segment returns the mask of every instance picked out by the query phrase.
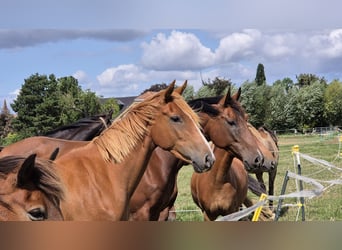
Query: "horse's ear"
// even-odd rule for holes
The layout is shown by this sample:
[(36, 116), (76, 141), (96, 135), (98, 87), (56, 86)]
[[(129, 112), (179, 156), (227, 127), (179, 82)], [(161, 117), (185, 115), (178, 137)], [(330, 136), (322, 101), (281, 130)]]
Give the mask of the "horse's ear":
[(241, 95), (241, 87), (240, 87), (237, 92), (238, 93), (236, 93), (231, 97), (235, 100), (238, 101)]
[(33, 183), (35, 183), (37, 176), (37, 171), (35, 168), (35, 164), (36, 154), (33, 154), (28, 157), (25, 160), (22, 164), (19, 171), (18, 170), (17, 181), (17, 187), (25, 187), (30, 184)]
[(222, 97), (218, 104), (224, 107), (228, 107), (227, 106), (230, 102), (232, 100), (231, 93), (231, 88), (229, 87), (226, 95)]
[(59, 152), (59, 147), (57, 147), (52, 153), (49, 158), (49, 160), (54, 161), (56, 159)]
[(164, 97), (165, 103), (167, 103), (171, 101), (172, 101), (172, 94), (174, 90), (176, 80), (174, 80), (168, 87), (165, 91), (165, 93)]
[(182, 86), (175, 89), (174, 91), (181, 95), (182, 95), (182, 94), (187, 86), (187, 81), (186, 79)]

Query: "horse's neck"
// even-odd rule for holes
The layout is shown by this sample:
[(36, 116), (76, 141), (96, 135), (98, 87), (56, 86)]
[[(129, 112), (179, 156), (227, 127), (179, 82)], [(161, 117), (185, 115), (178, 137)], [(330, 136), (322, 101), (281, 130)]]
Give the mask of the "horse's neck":
[(152, 140), (151, 136), (145, 136), (142, 142), (138, 143), (134, 149), (130, 153), (123, 162), (118, 165), (122, 166), (120, 176), (126, 179), (126, 189), (128, 193), (129, 198), (131, 197), (138, 184), (142, 177), (147, 167), (148, 163), (153, 151), (156, 147)]
[(217, 147), (215, 147), (213, 152), (215, 156), (216, 160), (211, 170), (213, 175), (214, 175), (216, 184), (217, 183), (222, 183), (226, 182), (228, 177), (230, 173), (229, 172), (231, 169), (231, 165), (234, 158), (234, 157), (233, 153)]

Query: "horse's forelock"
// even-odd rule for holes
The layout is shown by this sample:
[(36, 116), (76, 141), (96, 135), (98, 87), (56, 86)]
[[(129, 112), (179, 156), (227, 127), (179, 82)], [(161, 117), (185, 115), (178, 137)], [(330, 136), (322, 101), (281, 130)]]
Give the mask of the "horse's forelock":
[[(60, 179), (56, 172), (54, 163), (48, 160), (37, 158), (35, 160), (35, 171), (37, 171), (37, 177), (39, 178), (31, 179), (36, 188), (44, 193), (53, 200), (59, 200), (63, 199), (64, 195), (64, 190), (61, 183)], [(0, 158), (0, 173), (6, 175), (17, 170), (25, 160), (26, 158), (22, 156), (7, 156)]]

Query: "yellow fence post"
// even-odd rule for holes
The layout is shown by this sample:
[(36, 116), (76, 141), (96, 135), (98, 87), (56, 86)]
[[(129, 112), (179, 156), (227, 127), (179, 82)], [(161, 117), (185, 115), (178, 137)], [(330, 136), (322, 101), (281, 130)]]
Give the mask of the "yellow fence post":
[[(258, 221), (262, 208), (262, 206), (260, 206), (255, 210), (252, 220), (253, 222)], [(263, 201), (266, 200), (267, 196), (265, 193), (262, 193), (259, 199), (259, 201)]]
[[(301, 167), (299, 151), (299, 145), (294, 145), (292, 148), (292, 154), (296, 157), (297, 165), (297, 174), (301, 176)], [(301, 210), (302, 214), (302, 221), (305, 221), (305, 216), (304, 201), (304, 197), (299, 197), (299, 200), (301, 205), (299, 206)], [(302, 180), (299, 180), (299, 191), (302, 191), (303, 189), (303, 184)]]

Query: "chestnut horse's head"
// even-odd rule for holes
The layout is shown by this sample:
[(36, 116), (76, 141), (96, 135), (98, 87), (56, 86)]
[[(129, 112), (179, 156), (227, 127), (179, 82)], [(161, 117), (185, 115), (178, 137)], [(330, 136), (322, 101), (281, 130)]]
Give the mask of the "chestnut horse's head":
[(53, 162), (46, 160), (36, 159), (36, 155), (31, 155), (27, 158), (14, 156), (8, 156), (0, 158), (0, 221), (25, 221), (56, 220), (64, 220), (59, 206), (59, 203), (63, 196), (63, 190), (59, 179), (54, 171)]
[(234, 95), (232, 97), (229, 89), (226, 95), (219, 98), (199, 99), (200, 103), (193, 101), (189, 105), (198, 110), (205, 135), (218, 147), (222, 148), (231, 152), (238, 158), (243, 161), (247, 171), (262, 167), (264, 157), (258, 147), (254, 135), (249, 130), (247, 126), (247, 116), (238, 100), (241, 93), (241, 89)]
[(160, 147), (173, 153), (178, 158), (188, 163), (192, 164), (196, 172), (203, 172), (209, 170), (213, 164), (215, 160), (213, 153), (207, 141), (203, 135), (200, 129), (199, 119), (197, 115), (185, 101), (181, 95), (186, 86), (186, 82), (180, 87), (174, 90), (175, 80), (168, 88), (159, 92), (154, 96), (152, 98), (160, 97), (160, 114), (156, 116), (155, 121), (151, 129), (151, 135), (154, 143)]

